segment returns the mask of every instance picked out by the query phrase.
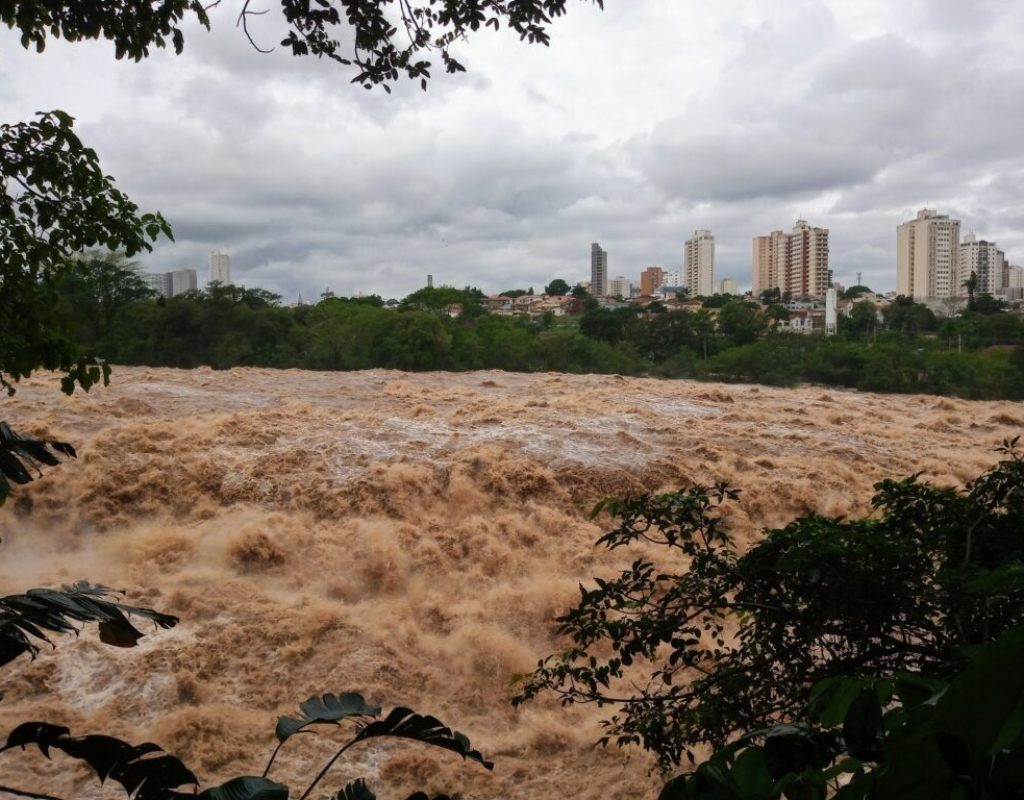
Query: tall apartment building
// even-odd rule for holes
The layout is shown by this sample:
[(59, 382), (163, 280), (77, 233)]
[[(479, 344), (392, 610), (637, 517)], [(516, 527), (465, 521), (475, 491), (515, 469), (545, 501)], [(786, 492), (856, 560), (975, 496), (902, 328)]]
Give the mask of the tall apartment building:
[(209, 255), (209, 283), (218, 282), (224, 285), (231, 285), (230, 264), (230, 258), (228, 254), (221, 253), (217, 251), (212, 251)]
[(608, 266), (607, 251), (603, 250), (597, 242), (591, 244), (591, 280), (590, 293), (595, 297), (601, 297), (608, 295)]
[(198, 286), (197, 273), (196, 269), (185, 269), (183, 270), (177, 270), (169, 273), (171, 284), (171, 296), (176, 296), (190, 291), (197, 290)]
[(973, 232), (965, 236), (959, 247), (958, 277), (957, 282), (960, 288), (969, 279), (972, 273), (977, 276), (977, 293), (994, 295), (1006, 287), (1007, 275), (1007, 265), (1004, 252), (998, 249), (996, 243), (978, 239)]
[(718, 285), (718, 291), (720, 294), (739, 295), (738, 282), (733, 278), (723, 278)]
[(1001, 293), (1009, 300), (1019, 300), (1024, 299), (1024, 267), (1007, 265), (1005, 287)]
[(753, 271), (752, 278), (753, 292), (756, 296), (767, 290), (776, 289), (792, 298), (813, 297), (824, 297), (830, 284), (829, 255), (829, 229), (814, 227), (804, 220), (798, 220), (790, 233), (775, 231), (768, 235), (754, 238), (752, 251)]
[(652, 266), (645, 269), (641, 274), (640, 279), (641, 295), (654, 295), (665, 283), (666, 272), (661, 268), (656, 266)]
[(610, 297), (621, 297), (628, 300), (631, 297), (633, 285), (631, 281), (623, 276), (617, 276), (606, 281), (607, 286), (606, 295)]
[(149, 288), (166, 298), (176, 296), (198, 288), (197, 273), (193, 268), (162, 273), (148, 273), (141, 276)]
[(787, 261), (788, 245), (788, 236), (780, 230), (765, 236), (761, 236), (753, 238), (753, 247), (752, 262), (753, 266), (752, 285), (753, 295), (758, 296), (765, 291), (777, 288), (782, 291), (783, 281), (780, 277)]
[(951, 219), (946, 215), (940, 215), (933, 209), (921, 209), (915, 219), (898, 226), (897, 231), (897, 294), (911, 297), (916, 300), (937, 299), (961, 296), (962, 292), (959, 267), (960, 235), (960, 221)]
[(683, 279), (684, 274), (682, 270), (669, 270), (664, 273), (663, 286), (672, 287), (680, 287), (686, 284)]
[(171, 273), (146, 273), (141, 275), (143, 280), (149, 289), (166, 298), (172, 297)]
[(711, 296), (714, 292), (714, 257), (715, 247), (714, 238), (709, 230), (699, 228), (685, 244), (685, 284), (691, 297), (698, 296)]

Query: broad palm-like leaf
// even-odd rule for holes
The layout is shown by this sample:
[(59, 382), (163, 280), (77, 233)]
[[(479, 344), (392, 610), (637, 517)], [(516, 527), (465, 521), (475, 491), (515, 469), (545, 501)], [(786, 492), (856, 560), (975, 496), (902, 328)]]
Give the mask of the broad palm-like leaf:
[(210, 788), (202, 792), (197, 796), (196, 800), (288, 800), (289, 791), (288, 787), (270, 780), (264, 777), (248, 776), (243, 776), (228, 781), (220, 786)]
[(376, 800), (376, 795), (367, 787), (364, 779), (358, 779), (348, 784), (335, 795), (333, 796), (332, 800)]
[(0, 422), (0, 506), (5, 502), (11, 491), (11, 484), (27, 484), (40, 474), (42, 465), (55, 466), (61, 463), (57, 453), (76, 458), (75, 449), (69, 444), (61, 442), (36, 439), (15, 434), (6, 422)]
[[(48, 759), (53, 748), (71, 757), (85, 762), (94, 770), (102, 783), (109, 779), (121, 784), (132, 800), (167, 800), (179, 786), (199, 784), (197, 778), (179, 759), (164, 753), (156, 744), (146, 743), (135, 746), (114, 737), (99, 735), (71, 737), (68, 728), (41, 722), (28, 722), (20, 725), (12, 731), (0, 753), (19, 747), (23, 749), (34, 743)], [(267, 796), (259, 800), (284, 800), (286, 793), (282, 798)]]
[(106, 644), (122, 647), (133, 647), (143, 635), (129, 620), (130, 615), (147, 618), (164, 629), (177, 625), (178, 618), (152, 609), (119, 603), (113, 599), (118, 593), (107, 587), (90, 584), (84, 581), (59, 589), (33, 589), (24, 594), (0, 597), (0, 666), (27, 652), (34, 658), (40, 649), (39, 641), (53, 645), (46, 633), (79, 633), (74, 623), (98, 622), (100, 638)]
[(420, 715), (407, 708), (399, 707), (392, 710), (385, 719), (369, 723), (361, 727), (354, 741), (360, 741), (379, 736), (387, 736), (411, 739), (452, 751), (464, 757), (477, 761), (489, 770), (493, 768), (493, 763), (486, 760), (479, 751), (472, 749), (469, 739), (465, 735), (451, 729), (432, 716)]
[(281, 743), (307, 726), (313, 724), (337, 724), (345, 718), (366, 716), (373, 717), (379, 715), (381, 708), (377, 706), (369, 706), (361, 695), (349, 692), (337, 695), (330, 693), (319, 696), (314, 695), (300, 704), (300, 717), (279, 717), (275, 733)]

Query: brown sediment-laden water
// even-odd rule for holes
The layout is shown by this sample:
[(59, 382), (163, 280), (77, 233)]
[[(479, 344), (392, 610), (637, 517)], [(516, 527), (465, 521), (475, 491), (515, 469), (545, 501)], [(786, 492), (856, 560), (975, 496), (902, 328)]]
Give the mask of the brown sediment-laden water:
[[(361, 691), (371, 702), (434, 714), (468, 736), (496, 765), (492, 774), (447, 752), (403, 741), (361, 745), (336, 767), (333, 789), (364, 776), (381, 797), (401, 798), (418, 789), (481, 798), (632, 798), (654, 790), (659, 780), (643, 752), (595, 749), (605, 708), (563, 709), (550, 699), (512, 709), (513, 678), (559, 647), (552, 620), (577, 598), (579, 582), (615, 572), (632, 554), (593, 546), (603, 528), (587, 519), (594, 502), (609, 495), (725, 480), (743, 491), (726, 512), (740, 542), (802, 513), (868, 514), (873, 482), (922, 470), (933, 481), (959, 485), (998, 460), (992, 448), (1024, 427), (1024, 411), (1015, 403), (864, 394), (817, 388), (788, 389), (564, 374), (229, 371), (116, 368), (111, 386), (64, 398), (51, 375), (25, 381), (0, 410), (17, 431), (73, 442), (80, 455), (17, 493), (0, 512), (0, 591), (7, 593), (84, 578), (126, 590), (130, 601), (180, 616), (176, 629), (148, 634), (134, 650), (100, 645), (93, 627), (30, 663), (25, 657), (3, 669), (0, 736), (27, 718), (66, 724), (76, 733), (107, 733), (137, 742), (154, 741), (184, 760), (209, 786), (237, 774), (259, 774), (272, 747), (275, 719), (315, 692)], [(91, 774), (56, 755), (52, 764), (35, 752), (0, 756), (0, 782), (76, 797), (119, 797), (120, 786), (100, 787)], [(328, 732), (288, 741), (273, 776), (300, 789), (332, 751)]]

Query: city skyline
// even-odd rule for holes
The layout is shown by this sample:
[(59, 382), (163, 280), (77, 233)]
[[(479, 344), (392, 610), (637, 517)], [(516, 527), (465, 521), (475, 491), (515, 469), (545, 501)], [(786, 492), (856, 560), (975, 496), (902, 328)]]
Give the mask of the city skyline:
[[(116, 62), (109, 43), (49, 43), (44, 57), (23, 50), (8, 31), (0, 87), (10, 119), (28, 118), (37, 110), (62, 107), (78, 118), (79, 134), (98, 151), (103, 167), (143, 210), (161, 210), (175, 228), (176, 243), (162, 242), (144, 264), (150, 272), (201, 264), (214, 247), (231, 253), (234, 280), (272, 289), (287, 297), (324, 290), (405, 295), (430, 271), (447, 283), (499, 290), (509, 280), (534, 286), (550, 275), (586, 279), (579, 243), (599, 241), (609, 250), (613, 275), (655, 264), (674, 270), (681, 245), (696, 227), (716, 234), (716, 273), (749, 281), (750, 238), (802, 217), (830, 230), (831, 265), (836, 279), (850, 283), (857, 272), (880, 290), (895, 289), (893, 227), (925, 207), (940, 209), (1013, 256), (1024, 249), (1024, 161), (1014, 133), (1024, 73), (1007, 55), (1024, 33), (1024, 20), (1004, 3), (981, 0), (966, 7), (939, 0), (894, 4), (871, 0), (853, 7), (835, 0), (743, 0), (723, 6), (651, 0), (641, 3), (608, 3), (605, 13), (579, 2), (552, 27), (551, 48), (525, 47), (512, 35), (486, 33), (457, 48), (469, 74), (437, 77), (426, 93), (402, 83), (393, 92), (351, 92), (346, 71), (278, 51), (263, 57), (251, 50), (224, 9), (214, 9), (214, 33), (189, 30), (183, 56), (160, 51), (140, 65)], [(627, 52), (634, 67), (627, 76), (606, 53)], [(636, 74), (674, 74), (674, 81), (636, 81)], [(257, 41), (281, 41), (276, 31), (256, 27)]]

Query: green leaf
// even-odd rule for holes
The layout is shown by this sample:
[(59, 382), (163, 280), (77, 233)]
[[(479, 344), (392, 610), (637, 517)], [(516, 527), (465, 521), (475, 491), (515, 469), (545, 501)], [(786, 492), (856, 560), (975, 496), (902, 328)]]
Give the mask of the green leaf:
[(815, 685), (811, 692), (811, 699), (807, 713), (809, 717), (818, 721), (826, 728), (836, 727), (841, 724), (846, 717), (851, 705), (869, 683), (862, 678), (835, 677), (822, 680)]
[(358, 693), (345, 693), (338, 695), (329, 693), (321, 696), (312, 696), (300, 705), (300, 717), (280, 716), (274, 733), (281, 743), (308, 725), (317, 724), (338, 724), (341, 720), (351, 717), (376, 717), (381, 711), (380, 706), (369, 706)]
[(882, 710), (875, 690), (869, 686), (865, 686), (850, 704), (843, 725), (843, 735), (850, 753), (856, 758), (870, 760), (876, 756), (882, 728)]
[(432, 716), (420, 715), (407, 708), (399, 707), (392, 710), (385, 719), (363, 725), (354, 740), (361, 741), (372, 737), (385, 736), (411, 739), (455, 752), (465, 758), (477, 761), (489, 770), (493, 769), (493, 763), (485, 759), (479, 751), (472, 749), (469, 739), (465, 735), (451, 729)]
[(178, 618), (149, 608), (128, 605), (114, 601), (115, 590), (82, 581), (58, 590), (41, 588), (29, 590), (26, 594), (0, 597), (0, 666), (27, 652), (34, 659), (39, 649), (38, 640), (51, 644), (45, 633), (77, 633), (75, 622), (97, 622), (100, 627), (100, 638), (104, 643), (124, 647), (133, 647), (142, 635), (130, 621), (129, 616), (137, 616), (151, 620), (164, 629), (177, 625)]
[(754, 798), (769, 798), (775, 784), (767, 765), (767, 759), (762, 747), (748, 747), (737, 758), (730, 771), (731, 776), (738, 787), (742, 796)]
[(219, 786), (210, 788), (202, 792), (197, 796), (199, 800), (288, 800), (289, 794), (288, 787), (263, 777), (251, 776), (242, 776), (230, 780)]
[(74, 458), (77, 452), (71, 445), (63, 442), (42, 440), (24, 436), (14, 433), (6, 422), (0, 422), (0, 506), (4, 503), (11, 490), (10, 483), (23, 484), (31, 482), (34, 478), (33, 472), (37, 476), (41, 475), (41, 466), (57, 466), (60, 462), (58, 455)]
[(376, 796), (366, 785), (365, 780), (361, 779), (357, 780), (348, 784), (333, 797), (332, 800), (376, 800)]

